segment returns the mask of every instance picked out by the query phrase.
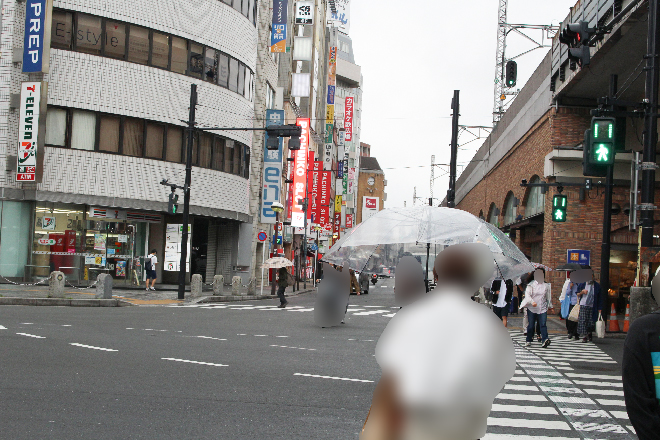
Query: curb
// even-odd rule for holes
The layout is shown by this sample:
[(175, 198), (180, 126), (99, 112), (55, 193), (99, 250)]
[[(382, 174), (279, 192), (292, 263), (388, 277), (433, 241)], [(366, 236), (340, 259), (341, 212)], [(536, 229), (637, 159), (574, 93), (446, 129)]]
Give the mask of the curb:
[[(269, 295), (222, 295), (201, 297), (201, 298), (192, 302), (196, 304), (205, 303), (228, 302), (237, 302), (242, 301), (259, 300), (276, 299), (279, 297), (276, 295)], [(309, 289), (289, 294), (285, 294), (286, 297), (292, 297), (316, 291), (313, 289)]]
[(8, 297), (2, 297), (0, 300), (0, 305), (37, 306), (57, 306), (80, 307), (118, 307), (131, 306), (132, 304), (121, 300), (113, 299), (75, 299), (53, 298), (30, 298)]

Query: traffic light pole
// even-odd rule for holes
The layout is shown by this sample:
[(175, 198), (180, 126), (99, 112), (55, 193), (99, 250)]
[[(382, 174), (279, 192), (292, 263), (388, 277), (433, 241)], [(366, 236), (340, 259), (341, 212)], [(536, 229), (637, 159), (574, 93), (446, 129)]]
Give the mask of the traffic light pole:
[(188, 234), (190, 195), (190, 191), (192, 167), (193, 145), (195, 125), (197, 98), (197, 84), (191, 84), (190, 105), (189, 111), (188, 130), (186, 166), (186, 170), (184, 188), (184, 198), (183, 221), (181, 243), (181, 253), (180, 268), (178, 280), (178, 299), (183, 301), (185, 293), (185, 281), (187, 265), (188, 249)]
[[(649, 0), (648, 32), (647, 39), (647, 64), (646, 69), (645, 104), (646, 104), (644, 138), (643, 163), (656, 165), (656, 146), (658, 137), (657, 130), (658, 104), (658, 91), (660, 76), (660, 61), (658, 57), (660, 53), (660, 0)], [(641, 203), (646, 209), (641, 210), (640, 221), (642, 229), (640, 247), (651, 247), (653, 243), (654, 213), (652, 208), (654, 204), (655, 180), (655, 167), (642, 168)]]
[(447, 206), (451, 208), (455, 208), (455, 194), (457, 159), (458, 141), (459, 119), (459, 90), (454, 90), (454, 95), (452, 101), (452, 108), (453, 112), (452, 117), (452, 125), (451, 150), (450, 170), (449, 183), (449, 188), (447, 194)]

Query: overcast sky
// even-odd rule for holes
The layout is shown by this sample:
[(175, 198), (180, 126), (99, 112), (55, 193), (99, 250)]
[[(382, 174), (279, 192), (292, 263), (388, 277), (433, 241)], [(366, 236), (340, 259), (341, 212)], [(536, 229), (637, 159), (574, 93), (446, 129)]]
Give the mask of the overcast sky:
[[(430, 155), (436, 155), (436, 163), (450, 163), (451, 101), (454, 89), (460, 90), (461, 112), (460, 125), (492, 125), (498, 0), (465, 0), (457, 1), (419, 0), (411, 3), (398, 0), (352, 0), (350, 34), (353, 41), (356, 63), (361, 66), (364, 79), (361, 141), (372, 145), (371, 154), (379, 160), (388, 181), (386, 207), (403, 206), (405, 200), (411, 206), (415, 185), (419, 197), (429, 198), (430, 189)], [(507, 23), (546, 24), (557, 25), (565, 19), (576, 0), (509, 0)], [(538, 49), (518, 59), (518, 87), (522, 88), (549, 49)], [(507, 43), (507, 58), (534, 47), (521, 37), (510, 34)], [(468, 162), (484, 140), (475, 140), (458, 153), (459, 164)], [(442, 200), (446, 194), (449, 179), (446, 175), (435, 180), (434, 197)], [(528, 31), (529, 35), (539, 40), (542, 31)], [(460, 145), (473, 138), (464, 133), (459, 140)], [(444, 173), (436, 168), (436, 176)]]

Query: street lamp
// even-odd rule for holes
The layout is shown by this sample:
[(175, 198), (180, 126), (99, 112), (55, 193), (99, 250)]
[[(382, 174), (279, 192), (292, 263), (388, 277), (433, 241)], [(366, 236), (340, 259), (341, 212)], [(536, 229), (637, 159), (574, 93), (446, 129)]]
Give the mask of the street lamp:
[[(280, 202), (276, 201), (272, 203), (271, 208), (276, 214), (276, 220), (274, 233), (273, 240), (273, 246), (274, 254), (277, 255), (277, 249), (278, 245), (277, 242), (279, 222), (279, 216), (284, 210), (284, 206)], [(271, 289), (271, 295), (276, 295), (275, 281), (276, 275), (274, 269), (270, 269), (272, 270), (271, 278), (272, 276)]]

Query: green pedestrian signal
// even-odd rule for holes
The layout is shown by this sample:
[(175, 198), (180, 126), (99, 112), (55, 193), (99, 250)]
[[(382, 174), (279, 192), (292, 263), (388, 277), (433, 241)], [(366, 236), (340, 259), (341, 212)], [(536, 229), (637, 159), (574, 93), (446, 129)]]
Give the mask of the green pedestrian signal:
[(615, 150), (616, 118), (606, 118), (594, 117), (592, 121), (591, 138), (590, 153), (588, 158), (590, 163), (600, 165), (612, 165), (614, 162)]
[(554, 195), (553, 200), (552, 220), (555, 222), (566, 222), (567, 212), (567, 195), (557, 194), (559, 195)]
[(179, 196), (173, 192), (170, 193), (168, 203), (168, 214), (176, 214), (178, 211), (178, 200)]

